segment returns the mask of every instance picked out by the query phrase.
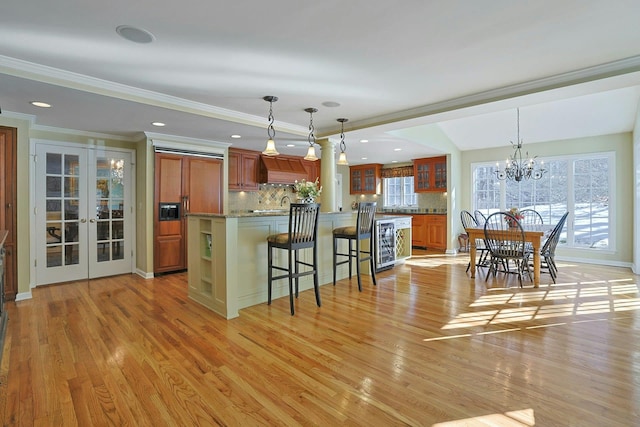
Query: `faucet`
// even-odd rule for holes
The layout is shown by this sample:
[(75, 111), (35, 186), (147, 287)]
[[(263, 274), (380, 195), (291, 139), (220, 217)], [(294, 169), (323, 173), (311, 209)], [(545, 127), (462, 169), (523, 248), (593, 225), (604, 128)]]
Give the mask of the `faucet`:
[(281, 208), (284, 204), (285, 199), (288, 199), (290, 204), (290, 197), (287, 195), (286, 195), (282, 197), (280, 203)]

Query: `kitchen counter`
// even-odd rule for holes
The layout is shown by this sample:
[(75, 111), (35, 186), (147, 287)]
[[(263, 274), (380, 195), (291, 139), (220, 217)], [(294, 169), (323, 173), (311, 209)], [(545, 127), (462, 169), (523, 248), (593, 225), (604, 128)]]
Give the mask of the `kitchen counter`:
[[(239, 309), (258, 304), (265, 304), (267, 300), (267, 236), (271, 234), (287, 232), (289, 219), (287, 212), (244, 212), (227, 215), (219, 214), (190, 214), (188, 218), (188, 293), (189, 297), (228, 319), (237, 317)], [(318, 226), (319, 280), (321, 286), (333, 282), (332, 230), (337, 227), (355, 225), (355, 213), (354, 212), (320, 213)], [(288, 280), (280, 280), (273, 283), (273, 298), (288, 297)], [(314, 288), (312, 276), (300, 277), (300, 291)], [(348, 263), (337, 268), (337, 280), (348, 277)], [(286, 265), (286, 252), (277, 250), (274, 255), (277, 264)], [(300, 256), (310, 261), (311, 251), (305, 251)], [(363, 274), (369, 274), (368, 264), (363, 263)], [(346, 246), (339, 249), (346, 252)]]
[(447, 215), (447, 212), (438, 211), (426, 209), (414, 210), (405, 209), (407, 210), (388, 211), (384, 210), (379, 213), (383, 214), (387, 214), (394, 215), (392, 214), (403, 215)]
[[(289, 216), (289, 208), (284, 209), (274, 209), (256, 210), (232, 212), (228, 214), (204, 213), (190, 213), (186, 216), (199, 216), (215, 218), (237, 218), (258, 217), (281, 216)], [(320, 212), (320, 216), (338, 214), (354, 214), (358, 212), (353, 212), (339, 211), (337, 212)]]

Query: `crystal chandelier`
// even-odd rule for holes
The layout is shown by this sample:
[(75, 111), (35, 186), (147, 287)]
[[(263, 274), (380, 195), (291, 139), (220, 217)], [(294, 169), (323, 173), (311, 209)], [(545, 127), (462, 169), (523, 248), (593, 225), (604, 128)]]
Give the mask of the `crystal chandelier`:
[(517, 109), (517, 143), (510, 141), (515, 151), (506, 161), (504, 169), (500, 169), (500, 165), (496, 163), (496, 175), (499, 180), (511, 180), (519, 182), (525, 179), (533, 179), (537, 180), (541, 178), (546, 171), (541, 160), (539, 167), (536, 163), (537, 156), (530, 157), (527, 151), (523, 160), (522, 151), (522, 141), (520, 138), (519, 109)]

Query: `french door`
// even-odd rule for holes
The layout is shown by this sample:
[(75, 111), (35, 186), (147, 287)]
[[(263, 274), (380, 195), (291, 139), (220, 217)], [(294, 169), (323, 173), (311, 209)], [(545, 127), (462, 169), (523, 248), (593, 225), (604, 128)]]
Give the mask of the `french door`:
[(133, 272), (133, 227), (131, 153), (126, 151), (113, 151), (97, 148), (88, 148), (41, 143), (35, 145), (36, 158), (35, 177), (36, 284), (39, 285)]

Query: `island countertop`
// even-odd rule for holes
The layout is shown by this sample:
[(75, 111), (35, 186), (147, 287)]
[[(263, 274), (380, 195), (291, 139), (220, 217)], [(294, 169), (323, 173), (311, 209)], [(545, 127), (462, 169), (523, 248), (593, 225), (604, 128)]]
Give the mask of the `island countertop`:
[[(265, 210), (255, 210), (231, 212), (227, 214), (211, 213), (190, 213), (186, 216), (193, 216), (227, 218), (261, 217), (278, 216), (289, 216), (289, 209), (267, 209)], [(358, 211), (337, 211), (335, 212), (320, 212), (320, 216), (326, 215), (345, 214), (354, 214)]]
[[(287, 233), (289, 221), (289, 209), (284, 212), (240, 212), (228, 214), (188, 214), (188, 253), (189, 297), (228, 319), (239, 316), (239, 309), (253, 305), (267, 303), (267, 261), (268, 253), (267, 236), (277, 233)], [(321, 212), (318, 225), (319, 282), (322, 286), (333, 282), (333, 228), (354, 225), (357, 211)], [(273, 294), (274, 299), (288, 296), (288, 281), (281, 280), (274, 283)], [(313, 278), (308, 276), (299, 280), (299, 291), (313, 288)], [(348, 264), (338, 266), (336, 279), (340, 280), (349, 276)], [(286, 265), (286, 251), (276, 251), (274, 259), (278, 265)], [(304, 251), (299, 255), (308, 262), (312, 255), (312, 251)], [(365, 275), (371, 274), (367, 262), (362, 267)], [(345, 252), (347, 243), (341, 242), (340, 252)], [(407, 258), (411, 255), (409, 247), (402, 257)], [(405, 240), (411, 242), (410, 231)]]

